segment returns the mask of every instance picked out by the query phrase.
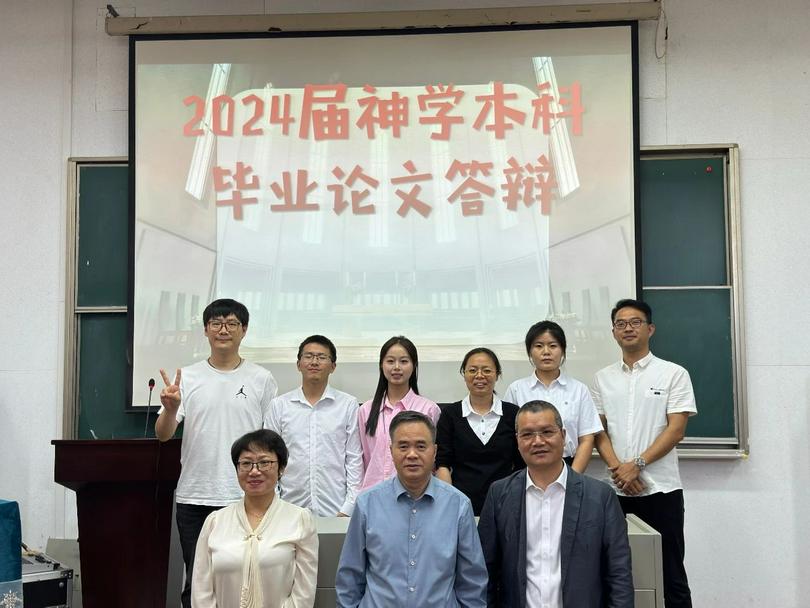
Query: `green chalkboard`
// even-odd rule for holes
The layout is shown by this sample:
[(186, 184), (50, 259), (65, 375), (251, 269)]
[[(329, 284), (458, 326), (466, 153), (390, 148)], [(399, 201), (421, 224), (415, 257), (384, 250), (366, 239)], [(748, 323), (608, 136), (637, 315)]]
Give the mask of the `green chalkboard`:
[[(127, 399), (127, 368), (128, 330), (126, 313), (87, 313), (79, 316), (79, 354), (78, 397), (79, 403), (78, 434), (80, 439), (88, 439), (94, 436), (100, 439), (143, 437), (146, 414), (125, 412), (123, 406)], [(149, 428), (149, 437), (154, 436), (153, 429)]]
[(128, 165), (86, 165), (78, 168), (78, 182), (77, 229), (79, 235), (77, 261), (77, 306), (127, 306), (129, 235), (128, 186)]
[(703, 158), (657, 159), (641, 160), (640, 194), (642, 232), (642, 265), (644, 286), (684, 286), (723, 285), (727, 284), (726, 225), (726, 212), (724, 202), (724, 159), (715, 157)]
[(656, 356), (678, 363), (689, 371), (692, 381), (698, 407), (698, 415), (690, 418), (687, 428), (687, 437), (731, 438), (735, 436), (730, 305), (730, 293), (728, 289), (703, 289), (699, 290), (666, 290), (644, 291), (644, 298), (653, 309), (656, 331), (651, 341), (651, 347)]
[[(128, 165), (124, 163), (89, 163), (78, 165), (76, 213), (77, 239), (76, 280), (76, 306), (81, 307), (123, 307), (127, 306), (129, 237), (128, 180)], [(128, 316), (119, 309), (107, 312), (82, 312), (78, 313), (77, 418), (77, 437), (83, 439), (136, 438), (144, 435), (145, 412), (126, 412), (124, 406), (127, 402), (128, 338)], [(152, 436), (156, 414), (152, 414), (147, 433)]]

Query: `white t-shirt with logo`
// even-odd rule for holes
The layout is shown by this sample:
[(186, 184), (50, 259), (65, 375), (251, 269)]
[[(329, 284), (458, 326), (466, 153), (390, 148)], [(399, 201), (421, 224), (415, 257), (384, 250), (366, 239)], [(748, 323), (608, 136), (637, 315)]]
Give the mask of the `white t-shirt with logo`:
[(242, 495), (230, 454), (230, 448), (234, 441), (246, 433), (263, 428), (263, 420), (278, 387), (271, 373), (259, 365), (244, 360), (235, 370), (217, 370), (205, 360), (183, 368), (180, 387), (181, 403), (176, 416), (178, 423), (185, 421), (181, 449), (181, 472), (175, 495), (177, 503), (216, 506), (223, 506), (240, 499)]

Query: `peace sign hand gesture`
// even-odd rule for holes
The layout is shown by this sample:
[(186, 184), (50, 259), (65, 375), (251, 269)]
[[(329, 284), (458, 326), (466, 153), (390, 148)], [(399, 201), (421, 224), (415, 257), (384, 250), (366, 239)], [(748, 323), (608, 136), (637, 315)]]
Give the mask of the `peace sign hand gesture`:
[(181, 370), (177, 369), (173, 384), (170, 380), (165, 370), (161, 369), (160, 373), (165, 385), (160, 394), (160, 400), (163, 407), (172, 412), (176, 412), (180, 405), (181, 401), (180, 385), (181, 377)]

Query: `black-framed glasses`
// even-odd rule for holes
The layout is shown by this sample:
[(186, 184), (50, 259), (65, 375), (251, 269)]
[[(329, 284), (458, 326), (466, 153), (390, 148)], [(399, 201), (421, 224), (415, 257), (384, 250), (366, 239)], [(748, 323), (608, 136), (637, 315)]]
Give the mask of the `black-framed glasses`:
[(238, 471), (245, 473), (250, 473), (255, 465), (258, 471), (263, 472), (269, 469), (279, 461), (275, 460), (263, 460), (256, 462), (245, 460), (241, 460), (237, 462)]
[(550, 428), (534, 431), (525, 430), (517, 433), (518, 439), (523, 442), (531, 442), (535, 437), (539, 437), (547, 441), (553, 439), (561, 429), (554, 427), (556, 428)]
[(616, 329), (621, 330), (625, 329), (628, 325), (634, 329), (640, 328), (643, 324), (647, 322), (646, 320), (639, 318), (633, 318), (629, 320), (624, 320), (622, 319), (614, 321), (613, 326)]
[(313, 362), (324, 363), (331, 361), (331, 356), (321, 353), (313, 353), (307, 352), (302, 354), (301, 360), (307, 363)]
[(240, 321), (232, 320), (225, 321), (217, 320), (211, 320), (208, 324), (210, 329), (217, 332), (221, 330), (223, 325), (230, 334), (235, 331), (243, 325)]

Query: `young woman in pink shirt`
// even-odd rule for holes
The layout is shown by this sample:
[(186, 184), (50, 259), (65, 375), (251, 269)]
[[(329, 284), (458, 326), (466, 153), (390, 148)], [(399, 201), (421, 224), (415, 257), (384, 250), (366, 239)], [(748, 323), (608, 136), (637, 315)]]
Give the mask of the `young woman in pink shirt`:
[(418, 356), (416, 346), (404, 336), (394, 336), (384, 343), (380, 351), (378, 384), (373, 398), (362, 405), (359, 410), (359, 425), (363, 455), (364, 473), (361, 489), (365, 489), (395, 474), (390, 448), (389, 424), (397, 413), (407, 410), (418, 411), (430, 417), (435, 424), (438, 420), (440, 411), (436, 403), (419, 395), (417, 383), (418, 373)]

